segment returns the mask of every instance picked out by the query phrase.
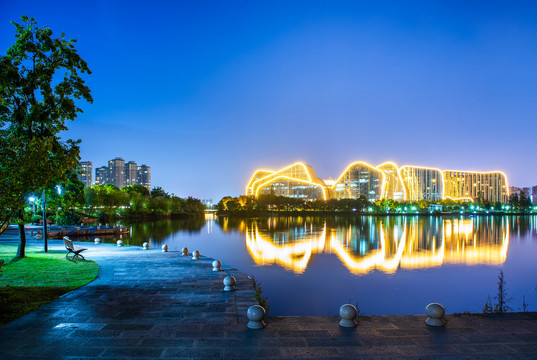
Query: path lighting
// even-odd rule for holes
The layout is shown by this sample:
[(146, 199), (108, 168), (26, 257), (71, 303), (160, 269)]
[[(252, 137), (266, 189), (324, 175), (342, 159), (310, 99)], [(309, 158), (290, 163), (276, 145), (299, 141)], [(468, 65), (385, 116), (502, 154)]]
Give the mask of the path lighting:
[(371, 212), (372, 210), (371, 206), (370, 208), (369, 206), (368, 211)]
[(62, 191), (62, 189), (60, 185), (56, 185), (56, 190), (57, 188), (58, 195), (61, 195)]
[(415, 211), (416, 209), (416, 207), (411, 207), (413, 208), (411, 209)]

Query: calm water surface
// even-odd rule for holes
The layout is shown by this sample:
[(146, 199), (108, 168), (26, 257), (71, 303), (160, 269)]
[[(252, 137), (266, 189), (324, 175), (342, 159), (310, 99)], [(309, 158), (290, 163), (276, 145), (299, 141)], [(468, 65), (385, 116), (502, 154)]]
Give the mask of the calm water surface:
[(149, 240), (154, 248), (166, 243), (173, 250), (179, 251), (186, 246), (192, 251), (197, 249), (204, 255), (219, 259), (225, 264), (224, 268), (234, 267), (254, 277), (262, 286), (264, 295), (268, 296), (272, 315), (335, 315), (342, 303), (358, 304), (362, 314), (422, 314), (426, 305), (431, 302), (439, 302), (445, 305), (448, 312), (480, 312), (489, 294), (493, 298), (496, 292), (497, 276), (500, 269), (504, 270), (508, 292), (513, 298), (510, 306), (517, 311), (521, 311), (523, 295), (529, 305), (528, 310), (537, 311), (537, 216), (452, 218), (432, 217), (364, 217), (281, 217), (254, 219), (218, 218), (156, 221), (125, 224), (131, 226), (131, 237), (123, 237), (124, 243), (137, 245)]

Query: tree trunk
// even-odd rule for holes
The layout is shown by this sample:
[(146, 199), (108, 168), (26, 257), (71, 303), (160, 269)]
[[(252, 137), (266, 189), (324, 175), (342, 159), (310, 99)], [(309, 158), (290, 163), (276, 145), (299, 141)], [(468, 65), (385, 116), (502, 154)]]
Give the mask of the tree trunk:
[(20, 241), (17, 252), (17, 257), (25, 257), (25, 253), (26, 239), (24, 224), (23, 218), (23, 214), (21, 211), (19, 214), (20, 217), (19, 228)]

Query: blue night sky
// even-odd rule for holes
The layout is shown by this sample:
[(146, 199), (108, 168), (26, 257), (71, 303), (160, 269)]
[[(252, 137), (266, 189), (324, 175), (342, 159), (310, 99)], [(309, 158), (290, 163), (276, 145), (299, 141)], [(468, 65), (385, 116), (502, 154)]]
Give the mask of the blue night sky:
[(86, 78), (94, 98), (94, 104), (83, 104), (84, 113), (71, 123), (65, 137), (82, 138), (81, 159), (93, 161), (94, 168), (117, 156), (152, 166), (152, 183), (178, 195), (219, 200), (223, 195), (240, 195), (255, 168), (276, 169), (300, 160), (311, 164), (320, 178), (337, 177), (351, 161), (363, 160), (375, 164), (389, 160), (404, 164), (433, 166), (445, 169), (502, 170), (508, 174), (510, 185), (525, 186), (537, 184), (536, 154), (534, 140), (537, 128), (537, 2), (447, 1), (340, 2), (334, 1), (210, 1), (46, 1), (0, 0), (0, 50), (2, 54), (14, 41), (14, 28), (9, 22), (25, 14), (52, 28), (56, 34), (78, 39), (77, 47), (94, 74)]

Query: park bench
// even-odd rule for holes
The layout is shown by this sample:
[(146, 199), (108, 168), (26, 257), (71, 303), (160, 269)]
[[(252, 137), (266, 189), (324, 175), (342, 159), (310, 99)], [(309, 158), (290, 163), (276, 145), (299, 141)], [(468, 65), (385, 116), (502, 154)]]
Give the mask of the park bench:
[(71, 260), (75, 259), (76, 257), (80, 257), (84, 260), (86, 259), (80, 253), (88, 249), (77, 246), (75, 246), (72, 241), (66, 235), (63, 239), (65, 246), (68, 251), (66, 255), (66, 259), (70, 253), (73, 253), (73, 256)]

